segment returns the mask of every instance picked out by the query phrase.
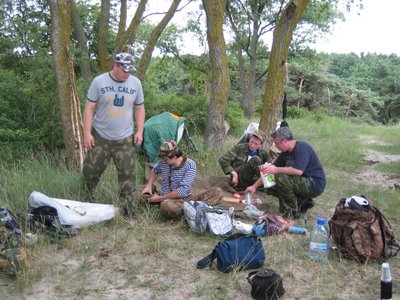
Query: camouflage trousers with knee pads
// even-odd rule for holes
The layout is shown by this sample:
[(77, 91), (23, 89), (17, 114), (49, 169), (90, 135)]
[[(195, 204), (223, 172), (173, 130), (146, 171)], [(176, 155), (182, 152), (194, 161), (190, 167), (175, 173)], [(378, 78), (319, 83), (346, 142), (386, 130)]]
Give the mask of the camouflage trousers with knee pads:
[(275, 174), (275, 179), (276, 185), (268, 189), (267, 193), (276, 197), (279, 199), (279, 212), (285, 216), (292, 217), (298, 212), (301, 205), (310, 198), (317, 197), (318, 195), (314, 190), (309, 179), (305, 177), (299, 176), (294, 176), (283, 174)]
[(100, 178), (110, 161), (112, 159), (117, 171), (119, 190), (119, 201), (115, 204), (119, 207), (131, 206), (131, 199), (136, 189), (135, 158), (135, 149), (133, 145), (133, 137), (131, 136), (125, 139), (114, 141), (106, 140), (102, 138), (94, 131), (95, 144), (94, 148), (90, 151), (87, 152), (83, 167), (83, 177), (86, 188), (91, 197), (94, 197), (94, 192), (96, 187), (100, 180)]

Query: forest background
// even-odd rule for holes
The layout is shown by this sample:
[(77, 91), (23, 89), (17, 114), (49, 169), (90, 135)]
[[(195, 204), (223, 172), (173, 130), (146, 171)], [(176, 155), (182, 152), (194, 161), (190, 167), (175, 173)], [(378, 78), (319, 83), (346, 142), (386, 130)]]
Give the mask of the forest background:
[[(0, 160), (11, 163), (34, 153), (44, 151), (52, 153), (64, 149), (69, 142), (62, 124), (70, 110), (62, 110), (65, 106), (70, 107), (72, 98), (77, 99), (79, 107), (83, 107), (88, 86), (92, 78), (101, 72), (109, 70), (112, 54), (116, 51), (128, 51), (135, 55), (138, 70), (137, 76), (142, 79), (146, 98), (146, 119), (166, 110), (188, 118), (187, 126), (194, 136), (207, 139), (207, 131), (210, 127), (210, 110), (213, 99), (212, 67), (207, 52), (200, 55), (180, 54), (186, 41), (182, 40), (183, 33), (189, 31), (203, 43), (208, 43), (204, 27), (198, 26), (204, 19), (203, 3), (198, 0), (199, 10), (192, 14), (186, 27), (163, 24), (164, 30), (160, 34), (160, 24), (152, 24), (146, 14), (146, 1), (137, 1), (103, 1), (66, 1), (72, 22), (68, 55), (73, 64), (75, 94), (64, 97), (60, 95), (59, 80), (68, 81), (71, 68), (64, 78), (53, 61), (51, 28), (52, 14), (47, 1), (3, 1), (1, 34), (0, 39), (0, 107)], [(334, 23), (343, 17), (337, 7), (337, 1), (310, 1), (294, 32), (287, 58), (287, 78), (283, 84), (288, 106), (287, 117), (300, 117), (310, 114), (322, 113), (350, 119), (354, 121), (381, 124), (390, 124), (398, 122), (400, 105), (399, 89), (400, 61), (397, 55), (382, 55), (373, 53), (329, 54), (315, 52), (304, 45), (315, 40), (316, 36), (326, 34)], [(271, 49), (260, 39), (265, 33), (273, 31), (285, 7), (283, 1), (261, 1), (228, 1), (224, 9), (224, 29), (232, 38), (226, 45), (230, 82), (226, 102), (219, 112), (221, 121), (226, 120), (230, 126), (229, 134), (241, 134), (244, 125), (242, 119), (259, 122), (272, 108), (272, 125), (281, 118), (281, 105), (268, 105), (266, 84), (271, 57)], [(176, 10), (185, 9), (185, 2), (171, 1), (169, 21)], [(120, 30), (127, 36), (131, 31), (135, 36), (130, 43), (120, 44)], [(128, 23), (125, 13), (129, 9), (136, 12), (128, 29), (122, 22)], [(155, 48), (160, 55), (151, 57)], [(353, 3), (348, 9), (360, 9)], [(157, 31), (160, 37), (152, 42)], [(154, 48), (148, 49), (149, 43), (154, 43)], [(100, 36), (106, 32), (107, 38)], [(221, 144), (215, 143), (217, 149)]]

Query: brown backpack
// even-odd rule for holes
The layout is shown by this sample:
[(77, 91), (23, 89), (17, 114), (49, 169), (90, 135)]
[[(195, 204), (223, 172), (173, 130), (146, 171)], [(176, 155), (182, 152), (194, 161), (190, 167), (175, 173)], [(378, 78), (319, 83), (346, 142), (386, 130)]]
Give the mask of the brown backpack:
[(395, 241), (394, 233), (390, 224), (382, 213), (369, 201), (363, 196), (361, 196), (365, 201), (364, 205), (360, 205), (353, 197), (359, 197), (354, 195), (351, 199), (342, 199), (337, 203), (334, 214), (329, 221), (330, 232), (333, 243), (340, 251), (345, 258), (352, 259), (360, 262), (384, 260), (392, 256), (396, 255), (400, 247)]

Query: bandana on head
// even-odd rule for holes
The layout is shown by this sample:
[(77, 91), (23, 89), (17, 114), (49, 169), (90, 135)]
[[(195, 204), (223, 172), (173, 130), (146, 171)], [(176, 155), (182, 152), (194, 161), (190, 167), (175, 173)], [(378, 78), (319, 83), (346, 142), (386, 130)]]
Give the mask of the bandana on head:
[(176, 142), (173, 140), (168, 140), (161, 144), (158, 157), (161, 159), (165, 159), (166, 158), (175, 150), (176, 150), (177, 146)]

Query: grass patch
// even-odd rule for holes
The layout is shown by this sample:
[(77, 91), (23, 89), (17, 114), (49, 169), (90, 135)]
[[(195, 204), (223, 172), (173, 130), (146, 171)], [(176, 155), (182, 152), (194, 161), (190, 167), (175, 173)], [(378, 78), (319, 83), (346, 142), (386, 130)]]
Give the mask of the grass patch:
[[(77, 236), (51, 241), (44, 233), (38, 232), (38, 242), (28, 249), (31, 265), (24, 277), (15, 281), (7, 277), (0, 278), (3, 286), (3, 295), (13, 298), (36, 298), (95, 299), (249, 299), (251, 288), (246, 279), (248, 271), (224, 274), (214, 269), (196, 270), (196, 262), (212, 251), (221, 239), (209, 234), (200, 235), (191, 231), (185, 221), (167, 221), (161, 217), (157, 208), (137, 203), (137, 221), (126, 221), (118, 216), (110, 221), (93, 225), (81, 230)], [(325, 169), (328, 181), (326, 191), (316, 199), (316, 206), (307, 213), (307, 219), (298, 220), (296, 225), (305, 226), (310, 230), (318, 215), (330, 218), (333, 214), (336, 203), (343, 197), (363, 194), (372, 199), (384, 213), (398, 234), (400, 227), (399, 189), (389, 190), (355, 180), (357, 175), (367, 170), (378, 171), (400, 176), (399, 162), (372, 165), (365, 163), (364, 158), (368, 150), (391, 154), (400, 154), (400, 126), (373, 126), (365, 124), (357, 124), (320, 114), (317, 118), (310, 117), (288, 121), (296, 139), (308, 141), (315, 148)], [(283, 234), (262, 238), (267, 258), (265, 266), (275, 270), (282, 276), (286, 293), (284, 299), (373, 299), (379, 298), (380, 265), (376, 263), (359, 264), (342, 258), (336, 251), (331, 250), (327, 264), (310, 261), (307, 256), (309, 241), (307, 236)], [(79, 200), (85, 199), (81, 184), (81, 174), (77, 171), (69, 170), (62, 155), (54, 156), (44, 154), (12, 166), (0, 164), (0, 206), (9, 208), (21, 215), (26, 214), (31, 191), (38, 191), (52, 197)], [(188, 155), (197, 162), (199, 176), (222, 175), (218, 162), (219, 156), (233, 146), (240, 136), (229, 136), (221, 151), (204, 151), (201, 136), (191, 136), (202, 151)], [(96, 191), (97, 201), (101, 203), (115, 203), (117, 195), (117, 175), (113, 165), (109, 164)], [(400, 261), (396, 258), (390, 260), (393, 278), (400, 278)], [(141, 158), (137, 164), (137, 182), (142, 183), (144, 176), (145, 160)], [(268, 208), (271, 213), (278, 213), (278, 202), (276, 198), (268, 197)], [(398, 288), (394, 280), (395, 295)]]

